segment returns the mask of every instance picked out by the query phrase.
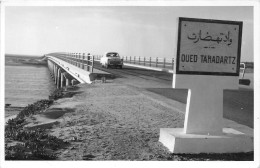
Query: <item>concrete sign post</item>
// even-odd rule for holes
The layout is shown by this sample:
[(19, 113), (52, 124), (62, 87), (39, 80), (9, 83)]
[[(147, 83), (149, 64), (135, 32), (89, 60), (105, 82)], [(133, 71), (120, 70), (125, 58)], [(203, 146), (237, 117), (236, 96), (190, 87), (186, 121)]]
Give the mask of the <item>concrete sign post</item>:
[(173, 88), (182, 88), (189, 89), (188, 93), (185, 117), (184, 128), (161, 128), (160, 133), (160, 140), (171, 152), (178, 153), (216, 153), (252, 151), (253, 147), (252, 138), (247, 136), (240, 132), (232, 129), (223, 128), (223, 89), (238, 89), (242, 31), (242, 22), (227, 21), (185, 18), (179, 18), (178, 42), (176, 59), (176, 65), (174, 69), (173, 80)]

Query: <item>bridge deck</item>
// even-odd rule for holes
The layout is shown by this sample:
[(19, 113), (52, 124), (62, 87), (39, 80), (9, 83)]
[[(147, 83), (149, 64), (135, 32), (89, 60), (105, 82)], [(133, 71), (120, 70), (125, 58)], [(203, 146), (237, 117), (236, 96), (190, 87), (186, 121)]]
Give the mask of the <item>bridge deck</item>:
[(50, 55), (47, 55), (48, 59), (52, 60), (56, 64), (65, 71), (70, 74), (70, 75), (81, 83), (92, 83), (93, 79), (94, 81), (97, 76), (106, 76), (110, 75), (110, 73), (102, 71), (103, 70), (96, 69), (94, 68), (92, 73), (80, 68), (62, 60), (57, 58)]

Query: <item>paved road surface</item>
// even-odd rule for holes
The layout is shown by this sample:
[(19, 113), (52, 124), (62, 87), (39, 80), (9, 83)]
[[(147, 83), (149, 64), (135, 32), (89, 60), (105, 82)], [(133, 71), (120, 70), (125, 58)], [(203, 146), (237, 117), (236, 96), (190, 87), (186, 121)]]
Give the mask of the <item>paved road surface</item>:
[[(126, 66), (123, 67), (123, 69), (116, 69), (112, 68), (106, 69), (101, 67), (99, 63), (95, 63), (95, 68), (100, 69), (106, 71), (115, 75), (115, 80), (120, 83), (122, 83), (136, 87), (143, 88), (154, 93), (162, 95), (166, 97), (180, 102), (186, 104), (187, 90), (185, 89), (172, 89), (172, 74), (164, 72), (154, 71)], [(225, 90), (224, 93), (224, 115), (223, 113), (224, 118), (230, 119), (239, 123), (253, 128), (253, 123), (254, 109), (253, 110), (254, 102), (254, 93), (253, 89), (247, 88), (242, 86), (237, 90)]]

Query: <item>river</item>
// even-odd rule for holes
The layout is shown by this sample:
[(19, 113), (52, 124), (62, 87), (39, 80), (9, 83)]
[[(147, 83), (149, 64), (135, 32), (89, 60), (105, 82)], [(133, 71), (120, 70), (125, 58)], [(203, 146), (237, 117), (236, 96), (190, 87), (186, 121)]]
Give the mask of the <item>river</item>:
[(54, 82), (51, 78), (48, 68), (44, 66), (30, 65), (6, 65), (5, 68), (5, 104), (11, 104), (11, 107), (24, 107), (35, 102), (35, 101), (43, 99), (47, 99), (50, 94), (55, 88)]

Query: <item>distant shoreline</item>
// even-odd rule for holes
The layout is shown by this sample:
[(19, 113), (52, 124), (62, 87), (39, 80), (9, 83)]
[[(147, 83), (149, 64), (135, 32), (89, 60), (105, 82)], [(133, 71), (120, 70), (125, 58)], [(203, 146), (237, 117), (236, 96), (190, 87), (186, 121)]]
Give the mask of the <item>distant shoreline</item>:
[(13, 55), (5, 55), (5, 65), (12, 66), (47, 66), (47, 63), (43, 56), (42, 57), (30, 56)]
[(5, 54), (5, 57), (10, 57), (23, 58), (27, 58), (32, 59), (33, 58), (37, 59), (43, 56), (38, 55), (40, 56), (32, 55), (27, 55), (13, 54)]
[(39, 64), (35, 63), (21, 63), (11, 62), (7, 62), (6, 61), (5, 66), (37, 66), (35, 67), (42, 66), (47, 66), (46, 63), (37, 63)]

